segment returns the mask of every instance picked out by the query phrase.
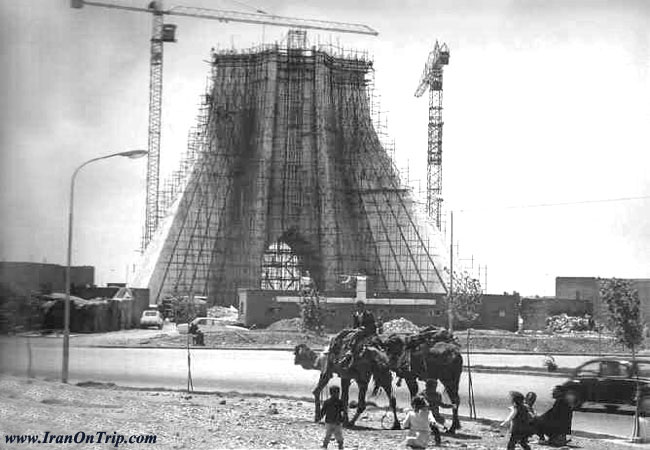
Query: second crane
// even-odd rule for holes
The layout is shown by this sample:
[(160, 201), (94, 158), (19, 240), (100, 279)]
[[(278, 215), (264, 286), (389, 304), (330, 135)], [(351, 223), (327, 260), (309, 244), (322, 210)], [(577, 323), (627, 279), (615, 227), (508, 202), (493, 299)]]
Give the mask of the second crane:
[(443, 84), (443, 67), (449, 63), (449, 50), (445, 42), (441, 45), (436, 41), (434, 48), (429, 54), (419, 85), (415, 93), (415, 97), (421, 97), (428, 88), (430, 93), (429, 102), (428, 140), (427, 163), (427, 212), (438, 228), (441, 229), (442, 189), (442, 133), (443, 123), (442, 116)]

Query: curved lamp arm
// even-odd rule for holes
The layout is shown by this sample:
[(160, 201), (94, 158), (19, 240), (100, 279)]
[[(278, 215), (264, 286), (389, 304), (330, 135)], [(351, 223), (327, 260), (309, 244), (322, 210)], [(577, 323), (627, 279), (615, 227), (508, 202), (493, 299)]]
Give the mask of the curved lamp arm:
[(149, 153), (145, 150), (129, 150), (91, 159), (78, 166), (74, 171), (71, 177), (69, 199), (68, 232), (66, 275), (65, 284), (66, 294), (64, 306), (64, 323), (63, 346), (62, 382), (67, 383), (68, 378), (69, 356), (70, 306), (71, 276), (71, 261), (73, 228), (74, 194), (74, 188), (76, 177), (80, 170), (84, 167), (92, 163), (97, 161), (120, 156), (133, 159), (143, 157)]

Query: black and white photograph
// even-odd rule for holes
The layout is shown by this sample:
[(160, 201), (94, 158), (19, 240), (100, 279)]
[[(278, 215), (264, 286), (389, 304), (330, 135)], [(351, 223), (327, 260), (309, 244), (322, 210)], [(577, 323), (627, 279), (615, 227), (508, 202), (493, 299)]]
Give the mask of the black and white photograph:
[(0, 449), (121, 449), (128, 450), (311, 449), (624, 450), (650, 447), (650, 0), (0, 0)]

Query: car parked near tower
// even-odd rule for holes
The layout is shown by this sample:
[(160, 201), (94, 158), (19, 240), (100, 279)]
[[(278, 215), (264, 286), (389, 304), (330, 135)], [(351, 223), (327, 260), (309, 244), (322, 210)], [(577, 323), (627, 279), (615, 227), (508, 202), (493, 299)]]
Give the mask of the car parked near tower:
[(140, 319), (140, 327), (143, 328), (155, 327), (159, 329), (163, 329), (164, 320), (161, 313), (157, 310), (153, 309), (149, 309), (144, 311), (143, 311), (142, 315)]

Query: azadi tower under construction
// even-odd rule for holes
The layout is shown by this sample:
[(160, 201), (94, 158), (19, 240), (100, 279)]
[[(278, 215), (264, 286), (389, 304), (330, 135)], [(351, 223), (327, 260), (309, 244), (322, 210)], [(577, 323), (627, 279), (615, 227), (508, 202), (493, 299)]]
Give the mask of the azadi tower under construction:
[(427, 218), (423, 208), (414, 201), (373, 127), (371, 94), (372, 62), (359, 55), (294, 45), (290, 40), (286, 47), (275, 45), (243, 52), (212, 52), (210, 81), (197, 127), (191, 131), (188, 155), (161, 194), (167, 214), (144, 253), (135, 284), (149, 288), (152, 304), (169, 295), (206, 295), (210, 304), (236, 305), (238, 288), (297, 291), (302, 272), (308, 270), (320, 291), (335, 290), (342, 274), (366, 273), (369, 291), (388, 293), (446, 293), (443, 273), (446, 263), (440, 233)]

